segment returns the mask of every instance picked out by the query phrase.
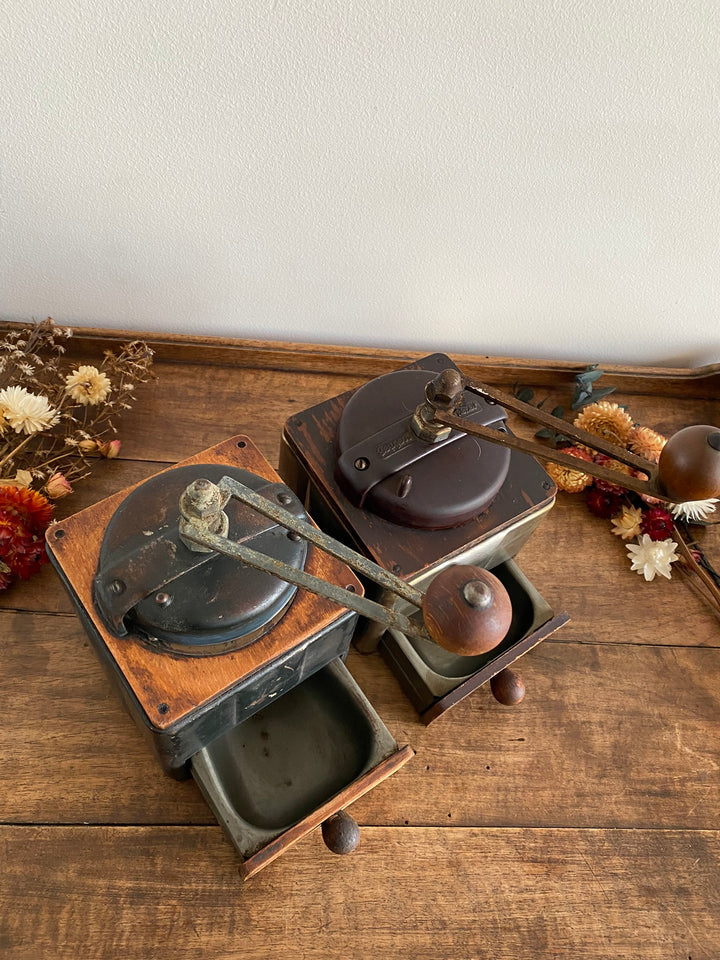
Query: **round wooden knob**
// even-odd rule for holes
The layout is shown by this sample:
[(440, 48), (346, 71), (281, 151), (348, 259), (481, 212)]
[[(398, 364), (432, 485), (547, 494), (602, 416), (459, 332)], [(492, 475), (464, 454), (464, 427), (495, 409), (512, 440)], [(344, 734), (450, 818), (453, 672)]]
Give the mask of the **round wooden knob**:
[(499, 703), (509, 706), (515, 705), (521, 702), (526, 694), (525, 685), (521, 678), (517, 673), (507, 667), (494, 676), (491, 680), (491, 691), (494, 697)]
[(670, 437), (661, 452), (658, 464), (658, 481), (665, 494), (677, 503), (714, 498), (720, 494), (720, 432), (718, 428), (706, 425), (694, 425), (681, 430)]
[(345, 811), (340, 810), (323, 822), (321, 827), (323, 840), (330, 851), (338, 855), (347, 855), (356, 849), (360, 839), (359, 826), (352, 816)]
[(432, 580), (426, 592), (422, 607), (423, 618), (429, 634), (442, 647), (461, 656), (472, 656), (487, 652), (500, 643), (507, 633), (512, 619), (512, 606), (508, 593), (497, 577), (485, 569), (469, 566), (452, 566), (444, 569)]

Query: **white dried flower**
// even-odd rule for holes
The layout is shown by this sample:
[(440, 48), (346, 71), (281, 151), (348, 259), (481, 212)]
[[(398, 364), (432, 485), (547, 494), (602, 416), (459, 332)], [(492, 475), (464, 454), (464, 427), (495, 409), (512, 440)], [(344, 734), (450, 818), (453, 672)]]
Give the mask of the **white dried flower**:
[(60, 419), (60, 413), (51, 407), (46, 397), (28, 392), (25, 388), (17, 386), (10, 386), (0, 391), (0, 413), (6, 422), (18, 433), (23, 432), (29, 435), (36, 433), (54, 426)]
[(711, 514), (715, 512), (716, 504), (720, 501), (714, 498), (704, 500), (692, 501), (675, 504), (670, 504), (669, 508), (673, 517), (691, 522), (705, 522)]
[(643, 534), (638, 544), (627, 544), (626, 548), (631, 559), (631, 569), (643, 575), (646, 581), (652, 581), (657, 573), (669, 579), (671, 578), (671, 563), (679, 559), (676, 553), (677, 545), (672, 539), (657, 541), (652, 540), (648, 534)]

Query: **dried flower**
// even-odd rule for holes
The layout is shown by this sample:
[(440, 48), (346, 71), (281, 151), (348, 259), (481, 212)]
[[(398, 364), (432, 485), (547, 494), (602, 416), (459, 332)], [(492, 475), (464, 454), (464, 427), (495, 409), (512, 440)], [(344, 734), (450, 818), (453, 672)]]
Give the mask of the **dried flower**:
[(715, 512), (716, 504), (720, 501), (714, 498), (704, 500), (687, 502), (669, 505), (670, 511), (673, 517), (690, 522), (706, 522), (711, 514)]
[(665, 437), (650, 428), (642, 426), (636, 426), (632, 430), (628, 444), (628, 448), (634, 453), (652, 462), (657, 463), (661, 452), (664, 446), (667, 441)]
[(118, 457), (121, 446), (121, 440), (116, 439), (106, 442), (97, 441), (97, 450), (102, 457), (109, 459), (114, 459)]
[(28, 435), (38, 433), (55, 425), (60, 417), (59, 412), (51, 407), (46, 397), (37, 395), (29, 392), (23, 387), (17, 386), (10, 386), (0, 391), (0, 412), (4, 420), (18, 433), (22, 432)]
[[(580, 470), (573, 470), (568, 467), (553, 463), (546, 463), (546, 470), (556, 485), (558, 489), (567, 492), (580, 492), (592, 483), (592, 477)], [(592, 462), (592, 456), (578, 447), (566, 447), (562, 452), (588, 462)]]
[(56, 471), (49, 479), (44, 489), (47, 496), (52, 500), (60, 499), (74, 492), (71, 485), (63, 474)]
[(642, 509), (635, 507), (623, 506), (619, 515), (612, 519), (612, 533), (619, 536), (624, 540), (639, 536), (641, 532), (640, 528), (640, 524), (642, 517)]
[(671, 564), (679, 559), (676, 553), (677, 545), (671, 538), (661, 541), (653, 541), (647, 534), (643, 534), (638, 544), (627, 544), (626, 548), (631, 560), (631, 569), (643, 575), (646, 581), (652, 581), (657, 573), (667, 578), (671, 579)]
[[(118, 351), (106, 351), (101, 365), (70, 365), (65, 359), (65, 342), (72, 332), (69, 328), (58, 328), (49, 317), (41, 322), (11, 329), (0, 342), (0, 490), (12, 489), (40, 497), (41, 502), (49, 506), (48, 500), (36, 491), (42, 490), (51, 500), (71, 495), (75, 481), (89, 475), (92, 464), (89, 458), (92, 454), (111, 459), (119, 454), (120, 440), (116, 438), (115, 418), (125, 409), (130, 409), (135, 400), (134, 387), (151, 379), (152, 351), (140, 340), (123, 345)], [(0, 532), (0, 591), (8, 586), (15, 576), (29, 575), (44, 558), (42, 535), (19, 515), (8, 521), (7, 506), (0, 500), (0, 510), (5, 509)]]
[(591, 512), (597, 516), (608, 520), (620, 511), (622, 504), (621, 496), (613, 491), (600, 489), (596, 484), (587, 493), (587, 505)]
[(574, 425), (594, 435), (608, 440), (613, 443), (623, 446), (629, 441), (634, 425), (632, 419), (627, 412), (618, 405), (607, 401), (601, 401), (587, 405), (575, 419)]
[(26, 488), (3, 486), (0, 489), (0, 558), (2, 562), (2, 582), (6, 587), (10, 585), (13, 575), (27, 580), (48, 559), (45, 550), (44, 533), (52, 517), (53, 508), (46, 498), (39, 493)]
[(664, 507), (652, 507), (644, 513), (641, 525), (642, 533), (649, 536), (653, 541), (662, 541), (673, 535), (673, 520), (671, 514)]
[(83, 365), (75, 370), (65, 378), (66, 390), (71, 399), (80, 404), (94, 406), (106, 400), (111, 390), (111, 384), (106, 374), (99, 371), (95, 366)]

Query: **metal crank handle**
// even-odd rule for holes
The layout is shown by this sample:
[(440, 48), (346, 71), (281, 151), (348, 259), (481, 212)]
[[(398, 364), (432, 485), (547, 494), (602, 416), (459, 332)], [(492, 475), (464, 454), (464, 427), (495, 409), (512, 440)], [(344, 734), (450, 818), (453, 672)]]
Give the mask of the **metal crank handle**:
[[(425, 402), (419, 405), (411, 422), (417, 433), (420, 425), (425, 432), (435, 424), (445, 428), (449, 427), (575, 470), (666, 502), (676, 503), (714, 498), (720, 495), (720, 428), (706, 425), (693, 425), (680, 430), (669, 438), (663, 449), (657, 464), (526, 403), (506, 392), (465, 376), (452, 368), (444, 371), (428, 384)], [(583, 445), (621, 462), (646, 475), (647, 480), (622, 474), (600, 464), (578, 460), (567, 454), (528, 440), (467, 421), (456, 413), (465, 389), (499, 403), (527, 420), (555, 430)]]
[[(298, 518), (231, 478), (223, 477), (217, 485), (218, 500), (223, 503), (231, 496), (300, 536), (421, 610), (422, 624), (393, 609), (269, 557), (208, 528), (206, 523), (182, 510), (180, 533), (184, 543), (223, 554), (332, 601), (384, 626), (439, 645), (460, 655), (476, 655), (494, 648), (506, 635), (512, 616), (512, 606), (505, 587), (494, 575), (484, 569), (467, 566), (450, 566), (441, 571), (432, 581), (424, 594), (381, 567), (330, 537), (308, 522)], [(210, 488), (210, 481), (201, 481)]]

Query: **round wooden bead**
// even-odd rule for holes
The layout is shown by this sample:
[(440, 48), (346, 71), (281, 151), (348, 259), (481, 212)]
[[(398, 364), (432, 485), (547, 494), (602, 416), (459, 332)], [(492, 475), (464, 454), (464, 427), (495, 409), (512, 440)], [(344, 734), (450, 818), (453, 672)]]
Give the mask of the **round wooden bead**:
[(658, 464), (658, 482), (664, 493), (675, 502), (680, 503), (688, 501), (710, 499), (720, 495), (720, 429), (706, 425), (694, 425), (681, 430), (670, 437), (661, 452)]
[(523, 699), (525, 695), (525, 685), (520, 676), (511, 669), (507, 668), (498, 673), (492, 678), (490, 683), (493, 696), (500, 704), (511, 706), (520, 703)]
[(359, 842), (360, 837), (359, 826), (352, 816), (344, 810), (340, 810), (322, 823), (322, 837), (329, 850), (338, 855), (346, 855), (355, 850)]
[(423, 618), (429, 634), (442, 647), (461, 656), (472, 656), (487, 652), (500, 643), (507, 633), (512, 619), (512, 605), (507, 591), (499, 579), (487, 570), (471, 566), (450, 566), (441, 571), (431, 582), (426, 592), (422, 607)]

